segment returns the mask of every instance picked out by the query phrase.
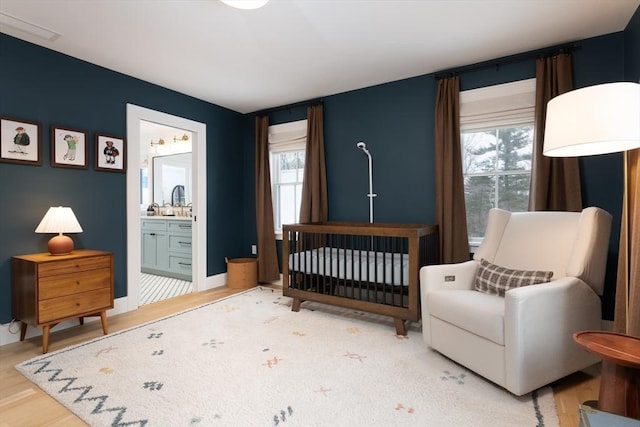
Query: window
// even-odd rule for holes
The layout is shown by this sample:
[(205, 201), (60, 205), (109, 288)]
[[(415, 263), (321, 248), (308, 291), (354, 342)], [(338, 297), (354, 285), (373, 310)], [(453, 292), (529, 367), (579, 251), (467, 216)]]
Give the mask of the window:
[(535, 95), (535, 79), (522, 81), (461, 92), (461, 111), (460, 116), (463, 171), (468, 232), (470, 246), (478, 246), (483, 239), (489, 209), (496, 207), (515, 212), (528, 210), (528, 205), (533, 147), (533, 131)]
[(295, 223), (299, 221), (305, 158), (307, 120), (269, 126), (269, 142), (272, 195), (274, 214), (274, 226), (277, 237), (281, 238), (283, 224)]

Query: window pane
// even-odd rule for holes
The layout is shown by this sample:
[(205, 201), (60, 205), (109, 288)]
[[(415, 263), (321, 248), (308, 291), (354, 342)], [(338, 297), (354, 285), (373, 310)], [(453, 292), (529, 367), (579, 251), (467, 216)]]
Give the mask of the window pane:
[(271, 157), (272, 161), (271, 166), (273, 172), (272, 177), (272, 190), (274, 210), (274, 218), (275, 228), (278, 233), (282, 230), (282, 224), (298, 223), (299, 218), (302, 184), (304, 177), (305, 150), (296, 150), (294, 151), (272, 153)]
[(491, 131), (467, 132), (462, 134), (462, 140), (463, 174), (470, 174), (495, 171), (496, 165), (496, 130)]
[(497, 130), (499, 144), (498, 145), (498, 161), (497, 166), (499, 171), (531, 170), (531, 166), (533, 139), (533, 126), (521, 126), (517, 127), (501, 128)]
[(513, 175), (503, 175), (498, 178), (498, 206), (499, 208), (514, 212), (523, 212), (528, 210), (528, 205), (530, 178), (530, 174), (515, 174)]
[(284, 185), (280, 187), (280, 198), (279, 202), (280, 214), (280, 230), (282, 224), (296, 223), (296, 208), (295, 185)]
[(468, 232), (469, 238), (480, 238), (484, 236), (487, 220), (488, 210), (494, 207), (496, 194), (495, 187), (495, 177), (490, 176), (465, 177), (465, 200)]

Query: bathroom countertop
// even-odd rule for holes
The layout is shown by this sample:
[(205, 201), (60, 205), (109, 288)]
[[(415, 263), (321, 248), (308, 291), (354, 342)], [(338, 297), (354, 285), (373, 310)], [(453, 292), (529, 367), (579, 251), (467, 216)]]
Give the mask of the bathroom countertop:
[(176, 220), (191, 221), (192, 217), (185, 216), (181, 216), (161, 215), (148, 216), (144, 215), (146, 216), (141, 216), (141, 219), (145, 219), (170, 220)]

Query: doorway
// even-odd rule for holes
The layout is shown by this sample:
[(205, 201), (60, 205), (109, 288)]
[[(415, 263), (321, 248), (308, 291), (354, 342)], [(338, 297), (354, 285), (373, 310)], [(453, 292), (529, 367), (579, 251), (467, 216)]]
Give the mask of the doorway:
[(189, 132), (192, 136), (192, 206), (189, 211), (192, 216), (192, 290), (197, 291), (205, 289), (206, 271), (206, 125), (202, 123), (137, 106), (132, 104), (127, 104), (127, 137), (128, 141), (127, 178), (127, 298), (128, 311), (140, 307), (141, 263), (141, 220), (146, 214), (147, 204), (143, 201), (141, 187), (143, 176), (140, 169), (142, 146), (151, 142), (143, 138), (141, 128), (144, 123), (153, 123)]

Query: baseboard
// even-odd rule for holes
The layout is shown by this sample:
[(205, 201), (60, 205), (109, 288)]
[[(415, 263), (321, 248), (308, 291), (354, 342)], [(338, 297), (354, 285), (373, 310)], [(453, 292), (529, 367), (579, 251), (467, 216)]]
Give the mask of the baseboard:
[[(2, 346), (20, 341), (20, 321), (0, 325), (0, 346)], [(129, 311), (126, 297), (114, 299), (114, 308), (107, 311), (107, 317), (123, 313)], [(73, 319), (59, 323), (52, 331), (53, 332), (63, 330), (78, 325), (78, 319)], [(28, 326), (26, 333), (25, 339), (41, 336), (42, 334), (42, 328)], [(85, 318), (85, 323), (95, 322), (100, 320), (99, 316)]]
[[(12, 322), (12, 323), (0, 325), (0, 346), (2, 346), (20, 341), (20, 322)], [(114, 300), (114, 308), (107, 311), (107, 317), (109, 317), (135, 310), (136, 308), (129, 308), (128, 297), (122, 297)], [(221, 287), (226, 285), (226, 273), (206, 277), (205, 288), (200, 290), (206, 290)], [(55, 326), (52, 332), (63, 330), (78, 325), (78, 319), (72, 319), (67, 321), (62, 322)], [(42, 336), (42, 328), (28, 326), (25, 339)], [(100, 320), (100, 317), (88, 317), (84, 319), (86, 323)]]

